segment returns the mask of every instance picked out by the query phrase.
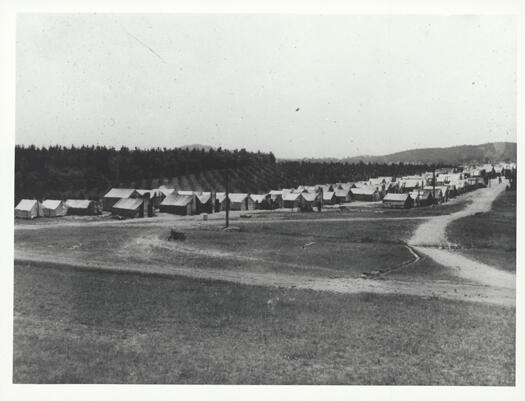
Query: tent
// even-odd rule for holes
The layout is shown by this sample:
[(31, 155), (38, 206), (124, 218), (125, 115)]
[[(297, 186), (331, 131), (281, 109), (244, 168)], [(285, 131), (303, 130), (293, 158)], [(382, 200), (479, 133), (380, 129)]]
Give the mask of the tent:
[(166, 196), (161, 190), (157, 189), (150, 189), (152, 190), (144, 189), (138, 189), (136, 190), (143, 198), (145, 195), (149, 195), (149, 198), (152, 203), (153, 207), (158, 210), (160, 204), (164, 199)]
[(383, 199), (383, 206), (391, 208), (410, 208), (414, 206), (414, 201), (412, 197), (411, 197), (409, 193), (390, 193), (385, 195)]
[(351, 201), (352, 199), (352, 192), (350, 192), (354, 189), (348, 188), (342, 188), (338, 187), (340, 188), (336, 188), (334, 194), (335, 192), (336, 202), (339, 203), (346, 203)]
[(26, 219), (33, 219), (39, 216), (44, 215), (41, 208), (41, 204), (36, 200), (22, 199), (15, 208), (15, 218)]
[(285, 195), (283, 195), (283, 207), (286, 208), (290, 208), (292, 209), (301, 207), (304, 203), (304, 198), (303, 198), (301, 193), (295, 192), (290, 192)]
[(321, 194), (316, 192), (302, 192), (301, 195), (303, 199), (303, 204), (302, 208), (305, 209), (314, 209), (312, 208), (317, 207), (321, 206), (322, 202)]
[(251, 194), (250, 197), (254, 203), (255, 209), (271, 209), (271, 205), (270, 196), (269, 194)]
[(415, 205), (420, 206), (426, 206), (434, 204), (434, 199), (432, 193), (432, 191), (428, 190), (418, 190), (411, 192), (410, 195), (414, 201)]
[(212, 193), (210, 192), (201, 192), (195, 194), (196, 198), (196, 212), (197, 214), (204, 213), (213, 213), (214, 211), (214, 197)]
[(370, 186), (363, 186), (363, 187), (351, 189), (351, 193), (354, 199), (360, 201), (378, 201), (380, 200), (380, 196), (379, 192), (376, 187)]
[(415, 179), (413, 178), (401, 180), (401, 188), (402, 192), (411, 192), (415, 189), (420, 188), (424, 180), (422, 177), (419, 179)]
[(132, 218), (139, 217), (144, 217), (144, 200), (141, 198), (123, 198), (114, 204), (111, 210), (112, 214), (124, 217)]
[(135, 189), (121, 188), (112, 188), (109, 192), (104, 195), (103, 200), (103, 211), (111, 211), (113, 206), (121, 199), (132, 198), (138, 198), (141, 196)]
[(99, 213), (96, 207), (95, 202), (91, 200), (77, 199), (66, 199), (67, 213), (69, 215), (94, 215)]
[(215, 198), (215, 212), (219, 212), (225, 210), (226, 210), (226, 196), (225, 192), (217, 192)]
[(196, 213), (197, 206), (196, 201), (196, 197), (192, 192), (192, 195), (181, 195), (177, 193), (173, 193), (165, 198), (163, 202), (160, 205), (160, 211), (179, 215), (191, 215)]
[(271, 190), (269, 193), (270, 197), (271, 207), (273, 209), (282, 208), (283, 206), (283, 191), (279, 190)]
[(229, 193), (230, 205), (230, 210), (238, 210), (242, 211), (247, 210), (255, 210), (255, 205), (253, 199), (251, 199), (248, 193)]
[(325, 191), (327, 192), (323, 192), (323, 203), (331, 205), (337, 203), (337, 200), (336, 193), (332, 191)]
[(62, 200), (45, 200), (42, 204), (43, 215), (46, 217), (61, 217), (67, 215), (67, 207)]

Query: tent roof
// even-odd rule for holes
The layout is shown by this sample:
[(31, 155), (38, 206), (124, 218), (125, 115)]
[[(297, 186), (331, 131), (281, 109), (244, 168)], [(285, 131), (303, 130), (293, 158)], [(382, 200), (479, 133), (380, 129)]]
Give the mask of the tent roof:
[(315, 201), (319, 196), (319, 194), (314, 192), (305, 192), (301, 194), (306, 201), (311, 202)]
[(421, 180), (413, 179), (407, 179), (402, 181), (402, 182), (406, 188), (410, 188), (419, 186), (420, 182), (424, 180), (423, 177)]
[(301, 193), (295, 193), (289, 192), (291, 193), (288, 193), (283, 196), (283, 200), (286, 201), (296, 201), (301, 195)]
[(230, 193), (229, 196), (230, 201), (236, 203), (242, 202), (243, 201), (249, 196), (248, 193)]
[(204, 204), (205, 203), (207, 203), (211, 198), (211, 192), (203, 192), (201, 193), (196, 193), (196, 196), (199, 201)]
[(267, 195), (263, 194), (251, 194), (250, 196), (253, 201), (257, 203), (261, 203), (266, 199)]
[(172, 193), (163, 200), (160, 205), (165, 206), (185, 206), (189, 203), (193, 201), (193, 195), (180, 195), (176, 193)]
[(17, 210), (30, 211), (38, 202), (39, 201), (32, 199), (34, 200), (26, 199), (22, 199), (15, 208)]
[(55, 209), (59, 207), (62, 203), (62, 201), (60, 200), (49, 200), (49, 199), (42, 202), (42, 206), (47, 209)]
[(352, 194), (356, 195), (371, 195), (378, 191), (377, 190), (374, 186), (363, 186), (365, 187), (356, 188), (352, 188), (351, 190)]
[(137, 189), (136, 191), (142, 196), (149, 192), (150, 196), (150, 197), (154, 197), (159, 196), (162, 192), (158, 189)]
[(406, 193), (399, 193), (401, 194), (395, 193), (389, 193), (384, 196), (383, 201), (406, 201), (410, 196), (410, 194)]
[(271, 190), (269, 193), (270, 195), (275, 196), (282, 195), (283, 191), (281, 190)]
[(335, 195), (338, 197), (346, 197), (349, 193), (351, 189), (349, 188), (345, 189), (336, 189), (335, 191)]
[[(435, 189), (436, 189), (436, 193), (440, 192), (444, 193), (443, 188), (447, 188), (446, 187), (436, 186)], [(431, 186), (426, 186), (425, 185), (424, 190), (428, 190), (432, 192), (433, 191), (433, 187)]]
[(87, 209), (93, 201), (89, 200), (79, 199), (69, 199), (67, 200), (66, 201), (66, 206), (71, 207), (69, 208)]
[(169, 188), (161, 187), (157, 189), (165, 196), (167, 196), (174, 192), (176, 190), (173, 188)]
[(132, 210), (136, 210), (142, 204), (143, 200), (138, 198), (122, 198), (112, 207), (118, 209)]
[(109, 192), (104, 195), (104, 198), (128, 198), (132, 196), (135, 191), (134, 189), (122, 188), (112, 188)]
[(331, 191), (332, 192), (328, 191), (325, 191), (327, 192), (323, 192), (323, 200), (330, 200), (336, 195), (335, 192)]
[(221, 203), (226, 199), (226, 195), (225, 192), (216, 192), (216, 201), (220, 202)]

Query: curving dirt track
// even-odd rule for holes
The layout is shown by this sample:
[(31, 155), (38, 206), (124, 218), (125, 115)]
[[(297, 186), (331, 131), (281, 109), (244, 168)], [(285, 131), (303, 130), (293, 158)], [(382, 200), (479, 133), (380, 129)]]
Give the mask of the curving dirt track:
[(430, 219), (419, 227), (409, 241), (409, 245), (420, 253), (429, 257), (444, 266), (451, 268), (454, 273), (460, 277), (485, 285), (515, 289), (515, 274), (497, 269), (493, 267), (470, 259), (458, 253), (453, 251), (454, 244), (449, 243), (446, 237), (446, 226), (454, 220), (478, 213), (484, 213), (489, 211), (495, 198), (505, 189), (505, 183), (499, 184), (494, 179), (490, 187), (472, 193), (472, 203), (462, 210), (448, 215), (438, 216)]

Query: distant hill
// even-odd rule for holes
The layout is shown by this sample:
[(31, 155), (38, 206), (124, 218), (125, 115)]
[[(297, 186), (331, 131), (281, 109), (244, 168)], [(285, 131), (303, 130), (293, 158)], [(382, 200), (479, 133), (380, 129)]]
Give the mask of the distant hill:
[(401, 162), (406, 163), (427, 163), (434, 164), (438, 163), (449, 164), (454, 164), (476, 162), (507, 161), (515, 162), (517, 157), (517, 144), (513, 142), (496, 142), (477, 145), (468, 145), (440, 148), (430, 148), (414, 149), (381, 156), (360, 156), (341, 159), (342, 162), (355, 163), (362, 161), (366, 163), (397, 163)]

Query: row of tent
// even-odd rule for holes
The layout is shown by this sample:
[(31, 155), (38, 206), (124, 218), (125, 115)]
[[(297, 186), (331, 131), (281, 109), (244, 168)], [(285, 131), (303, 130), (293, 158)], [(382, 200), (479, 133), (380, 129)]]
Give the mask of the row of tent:
[[(270, 210), (284, 208), (311, 210), (327, 205), (333, 205), (356, 201), (374, 202), (382, 200), (385, 207), (413, 207), (445, 202), (450, 198), (483, 185), (482, 176), (468, 176), (479, 172), (472, 170), (467, 173), (457, 173), (450, 169), (441, 171), (435, 177), (435, 187), (431, 185), (434, 175), (428, 172), (421, 175), (403, 177), (396, 179), (387, 176), (374, 178), (364, 181), (317, 185), (270, 191), (264, 194), (230, 193), (228, 197), (230, 210), (248, 211), (258, 209)], [(110, 212), (114, 215), (125, 217), (138, 217), (153, 216), (155, 210), (162, 212), (183, 215), (220, 212), (226, 209), (226, 194), (222, 192), (178, 191), (174, 189), (162, 187), (155, 189), (113, 188), (103, 196), (102, 210)], [(102, 213), (98, 203), (91, 200), (46, 200), (41, 203), (36, 200), (23, 199), (15, 208), (15, 217), (29, 219), (41, 216), (50, 217), (64, 216), (68, 214), (79, 215), (94, 215)]]
[(50, 200), (50, 199), (40, 202), (34, 199), (23, 199), (15, 206), (15, 217), (23, 219), (33, 219), (39, 217), (59, 217), (67, 215), (93, 215), (100, 214), (100, 211), (97, 207), (96, 202), (89, 200), (69, 199), (65, 201), (59, 200)]

